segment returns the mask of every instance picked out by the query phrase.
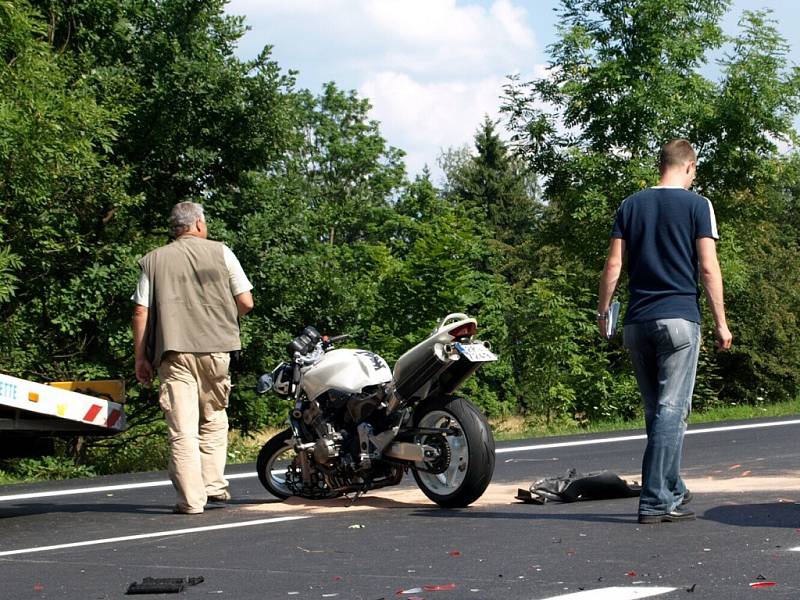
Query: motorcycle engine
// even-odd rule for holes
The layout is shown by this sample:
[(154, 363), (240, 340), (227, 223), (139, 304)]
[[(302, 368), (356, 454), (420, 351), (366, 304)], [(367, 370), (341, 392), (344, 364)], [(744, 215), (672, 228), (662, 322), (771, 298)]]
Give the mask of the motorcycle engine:
[(381, 407), (387, 393), (383, 386), (372, 386), (359, 393), (349, 393), (332, 390), (327, 393), (328, 401), (328, 406), (332, 408), (334, 417), (342, 420), (345, 425), (352, 424), (357, 424), (368, 419), (377, 408)]
[(341, 467), (352, 467), (358, 460), (358, 438), (357, 425), (368, 420), (373, 416), (377, 416), (376, 410), (384, 406), (385, 391), (382, 386), (375, 386), (355, 394), (330, 389), (319, 401), (315, 400), (309, 402), (302, 415), (303, 423), (312, 430), (316, 441), (313, 451), (314, 461), (318, 464), (330, 467), (337, 465)]
[(314, 446), (307, 450), (310, 459), (304, 468), (296, 464), (287, 475), (287, 484), (296, 495), (315, 498), (333, 497), (338, 494), (397, 484), (404, 473), (401, 467), (384, 464), (376, 465), (364, 456), (359, 429), (382, 431), (388, 426), (387, 405), (385, 401), (388, 392), (381, 386), (374, 386), (359, 393), (350, 393), (333, 390), (304, 403), (301, 419), (301, 428), (305, 431), (304, 438)]

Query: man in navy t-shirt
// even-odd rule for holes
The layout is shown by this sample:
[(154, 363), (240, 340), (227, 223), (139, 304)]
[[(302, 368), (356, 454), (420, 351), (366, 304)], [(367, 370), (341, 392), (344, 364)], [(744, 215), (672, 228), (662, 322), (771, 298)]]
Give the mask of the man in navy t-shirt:
[(639, 192), (625, 199), (617, 211), (607, 260), (600, 283), (598, 307), (598, 323), (601, 335), (605, 336), (609, 307), (626, 254), (629, 279), (630, 302), (625, 317), (624, 342), (630, 353), (643, 402), (648, 441), (643, 460), (639, 523), (654, 523), (694, 519), (694, 512), (684, 507), (692, 497), (680, 475), (680, 464), (687, 417), (690, 409), (700, 345), (700, 317), (698, 279), (702, 281), (715, 324), (715, 335), (719, 349), (728, 349), (733, 341), (725, 319), (722, 279), (714, 243), (718, 236), (713, 207), (706, 198), (689, 191), (696, 174), (696, 155), (688, 140), (671, 140), (662, 147), (659, 158), (660, 180), (657, 186)]

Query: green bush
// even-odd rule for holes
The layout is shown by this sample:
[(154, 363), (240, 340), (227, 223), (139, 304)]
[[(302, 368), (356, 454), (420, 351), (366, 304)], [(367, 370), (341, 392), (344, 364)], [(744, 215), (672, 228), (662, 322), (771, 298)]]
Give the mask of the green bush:
[(73, 458), (61, 456), (47, 456), (39, 458), (30, 458), (10, 459), (0, 462), (0, 481), (17, 481), (53, 480), (86, 477), (93, 477), (97, 474), (94, 466), (76, 464)]

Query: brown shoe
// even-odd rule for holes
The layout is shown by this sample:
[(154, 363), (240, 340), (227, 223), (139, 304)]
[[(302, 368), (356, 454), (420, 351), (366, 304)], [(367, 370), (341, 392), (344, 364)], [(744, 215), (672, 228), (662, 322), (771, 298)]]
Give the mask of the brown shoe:
[(172, 510), (172, 514), (182, 514), (186, 515), (201, 514), (203, 513), (203, 509), (189, 509), (183, 508), (178, 505), (175, 505)]
[(216, 495), (211, 495), (207, 496), (207, 502), (220, 503), (226, 503), (231, 500), (231, 495), (226, 489), (222, 494)]

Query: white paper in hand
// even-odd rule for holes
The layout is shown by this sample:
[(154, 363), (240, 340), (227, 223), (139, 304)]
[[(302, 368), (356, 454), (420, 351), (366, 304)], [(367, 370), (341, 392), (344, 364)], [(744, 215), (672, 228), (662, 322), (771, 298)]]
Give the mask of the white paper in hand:
[(606, 321), (606, 337), (610, 340), (616, 333), (620, 307), (619, 301), (614, 301), (610, 305)]

